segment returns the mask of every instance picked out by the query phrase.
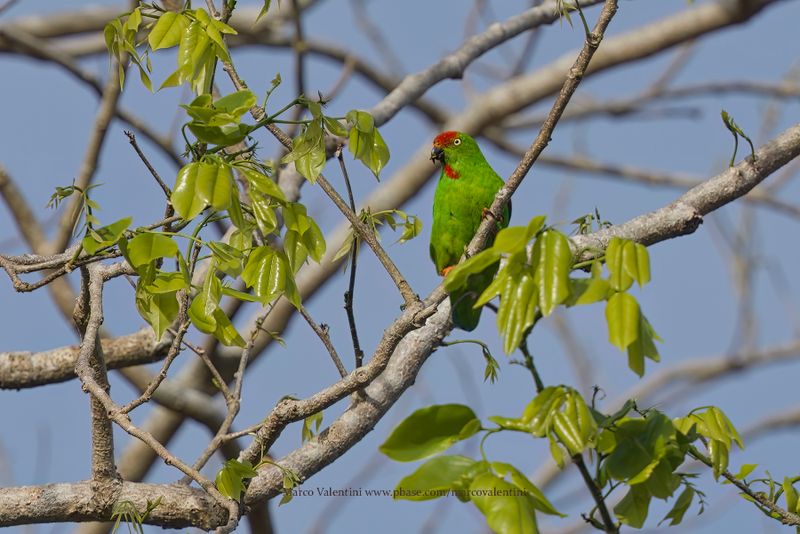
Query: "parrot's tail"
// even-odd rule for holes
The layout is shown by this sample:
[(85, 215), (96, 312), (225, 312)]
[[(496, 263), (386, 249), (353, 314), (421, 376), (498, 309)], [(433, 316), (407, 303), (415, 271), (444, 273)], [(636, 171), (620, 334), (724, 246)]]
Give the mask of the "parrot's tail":
[(475, 273), (469, 277), (465, 286), (455, 291), (450, 294), (452, 320), (455, 326), (466, 331), (471, 331), (475, 329), (479, 322), (482, 310), (482, 306), (475, 309), (474, 305), (485, 289), (489, 286), (497, 272), (499, 264), (495, 263), (479, 273)]

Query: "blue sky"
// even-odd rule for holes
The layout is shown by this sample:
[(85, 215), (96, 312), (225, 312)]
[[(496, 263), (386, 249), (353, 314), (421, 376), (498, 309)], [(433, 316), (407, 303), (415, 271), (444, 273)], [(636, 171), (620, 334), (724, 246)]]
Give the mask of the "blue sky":
[[(653, 282), (635, 295), (663, 340), (661, 364), (648, 363), (648, 373), (686, 360), (727, 354), (737, 346), (737, 297), (732, 282), (730, 250), (720, 243), (719, 232), (736, 230), (742, 204), (722, 208), (693, 235), (652, 246)], [(45, 221), (56, 216), (43, 208), (55, 186), (69, 184), (78, 172), (96, 108), (96, 96), (54, 65), (2, 54), (3, 97), (0, 101), (0, 160)], [(756, 141), (768, 101), (748, 95), (708, 95), (664, 104), (699, 110), (695, 118), (599, 118), (558, 128), (547, 153), (566, 155), (578, 151), (602, 161), (709, 176), (725, 168), (733, 141), (718, 117), (724, 107)], [(427, 362), (416, 383), (366, 439), (304, 485), (304, 489), (352, 487), (390, 489), (415, 466), (384, 460), (376, 450), (394, 425), (416, 408), (435, 403), (459, 402), (472, 405), (481, 417), (518, 414), (534, 393), (529, 376), (519, 367), (506, 364), (490, 312), (473, 336), (487, 341), (502, 364), (499, 383), (484, 383), (481, 353), (467, 345), (438, 350)], [(77, 380), (44, 388), (0, 393), (0, 485), (83, 480), (89, 475), (88, 401)], [(778, 81), (799, 64), (800, 42), (795, 38), (800, 2), (782, 2), (743, 24), (698, 41), (695, 53), (673, 84), (734, 80)], [(427, 532), (484, 532), (479, 512), (456, 501), (411, 503), (380, 497), (338, 498), (301, 496), (285, 506), (271, 505), (277, 532), (308, 532), (314, 525), (327, 524), (327, 532), (373, 532), (377, 523), (385, 533), (420, 531), (427, 521), (435, 526)], [(618, 223), (672, 201), (679, 192), (536, 166), (515, 196), (513, 224), (524, 224), (533, 215), (546, 214), (551, 223), (564, 224), (597, 208), (605, 219)], [(757, 269), (754, 284), (759, 346), (766, 347), (793, 340), (798, 334), (797, 283), (791, 273), (800, 260), (795, 242), (798, 221), (759, 207), (754, 209)], [(248, 371), (238, 428), (258, 422), (282, 395), (307, 396), (338, 377), (320, 343), (302, 322), (292, 322), (285, 335), (287, 347), (275, 346)], [(423, 69), (460, 45), (465, 37), (464, 22), (472, 1), (396, 2), (373, 0), (365, 4), (409, 73)], [(741, 429), (769, 414), (799, 406), (795, 387), (799, 364), (785, 363), (698, 387), (661, 408), (673, 417), (706, 403), (720, 406)], [(101, 220), (107, 223), (132, 214), (137, 225), (152, 222), (163, 212), (162, 195), (122, 135), (126, 126), (116, 120), (111, 126), (97, 175)], [(7, 281), (0, 283), (2, 350), (42, 350), (77, 342), (72, 328), (58, 315), (44, 290), (18, 296)], [(592, 363), (591, 381), (615, 398), (637, 382), (621, 354), (608, 343), (601, 305), (562, 314)], [(362, 342), (368, 355), (399, 310), (400, 297), (372, 254), (361, 255), (355, 306)], [(699, 486), (709, 494), (708, 524), (687, 523), (675, 532), (776, 532), (780, 528), (704, 475)], [(433, 180), (404, 209), (424, 220), (423, 234), (405, 245), (392, 244), (396, 238), (386, 233), (383, 243), (417, 292), (425, 295), (439, 282), (427, 255)], [(351, 2), (327, 0), (308, 13), (305, 32), (316, 39), (338, 42), (382, 67), (381, 58), (354, 24)], [(672, 61), (674, 50), (645, 61), (609, 71), (582, 84), (577, 97), (624, 98), (641, 92)], [(258, 94), (279, 71), (285, 82), (270, 99), (276, 108), (294, 96), (291, 53), (274, 49), (249, 48), (233, 51), (241, 74)], [(381, 129), (393, 155), (382, 175), (386, 181), (438, 132), (416, 112), (405, 109)], [(774, 433), (733, 456), (732, 464), (757, 463), (777, 477), (798, 475), (797, 432)], [(182, 116), (175, 107), (188, 96), (179, 88), (150, 95), (129, 75), (121, 103), (163, 131)], [(334, 342), (350, 367), (348, 326), (341, 307), (347, 276), (333, 278), (307, 305), (317, 321), (330, 324)], [(576, 377), (552, 324), (544, 321), (530, 340), (544, 381), (576, 385)], [(608, 32), (609, 37), (692, 6), (682, 0), (624, 0)], [(115, 280), (106, 291), (106, 326), (115, 334), (131, 333), (144, 325), (133, 305), (133, 292), (125, 280)], [(545, 445), (528, 439), (504, 436), (490, 441), (487, 452), (496, 460), (514, 462), (529, 473), (548, 460)], [(582, 31), (564, 24), (544, 28), (528, 67), (529, 71), (581, 46)], [(427, 95), (455, 114), (490, 84), (473, 65), (463, 81), (443, 81)], [(355, 75), (329, 107), (332, 115), (371, 107), (383, 97)], [(591, 505), (573, 472), (546, 493), (574, 519)], [(188, 422), (170, 446), (175, 453), (192, 460), (209, 440), (205, 429)], [(302, 199), (325, 231), (333, 228), (341, 218), (316, 187), (304, 187)], [(327, 90), (339, 76), (341, 66), (311, 57), (307, 70), (309, 93)], [(0, 240), (3, 254), (26, 251), (4, 206), (0, 211)], [(3, 13), (0, 23), (24, 14), (52, 12), (53, 3), (27, 0)], [(358, 199), (380, 186), (367, 170), (349, 162)], [(800, 106), (797, 100), (784, 102), (769, 136), (797, 122)], [(509, 176), (517, 161), (482, 142), (488, 159), (501, 176)], [(490, 2), (492, 19), (503, 20), (528, 5), (526, 1)], [(300, 427), (294, 424), (273, 448), (278, 456), (300, 445)], [(174, 177), (176, 169), (144, 140), (142, 146), (164, 177)], [(174, 68), (174, 55), (167, 52), (153, 56), (156, 83)], [(150, 476), (155, 481), (176, 481), (178, 472), (159, 463)], [(134, 395), (128, 384), (114, 377), (111, 394), (123, 401)], [(108, 57), (83, 59), (83, 66), (105, 77)], [(800, 202), (796, 183), (781, 189), (781, 200)], [(478, 63), (503, 66), (507, 55), (493, 51)], [(274, 158), (276, 147), (263, 136), (261, 157)], [(35, 526), (37, 532), (66, 532), (73, 525)], [(343, 187), (337, 169), (332, 164), (325, 170), (337, 187)], [(529, 144), (536, 132), (520, 131), (514, 140)], [(506, 47), (514, 57), (524, 39), (518, 37)], [(654, 506), (648, 526), (655, 526), (663, 508)], [(137, 424), (147, 420), (147, 406), (134, 414)], [(460, 450), (475, 455), (477, 445), (469, 441)], [(788, 279), (786, 286), (774, 284), (776, 271)], [(546, 519), (544, 525), (566, 526), (571, 522)], [(89, 4), (61, 1), (59, 9)], [(325, 411), (329, 423), (343, 408)], [(211, 477), (220, 464), (213, 461), (205, 472)], [(129, 439), (117, 433), (120, 450)], [(594, 20), (597, 8), (586, 12)]]

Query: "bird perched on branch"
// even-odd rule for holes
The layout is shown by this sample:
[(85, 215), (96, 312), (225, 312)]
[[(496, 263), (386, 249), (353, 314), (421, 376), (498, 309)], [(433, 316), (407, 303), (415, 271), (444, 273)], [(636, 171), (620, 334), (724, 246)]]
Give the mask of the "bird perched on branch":
[[(488, 163), (475, 140), (467, 134), (454, 131), (440, 133), (434, 140), (430, 160), (442, 162), (442, 169), (434, 199), (430, 251), (437, 273), (444, 276), (457, 264), (475, 233), (504, 182)], [(467, 331), (473, 330), (478, 324), (482, 308), (475, 309), (473, 305), (495, 276), (498, 267), (496, 263), (481, 272), (471, 275), (465, 286), (450, 294), (453, 321), (456, 326)], [(511, 214), (510, 202), (498, 223), (499, 228), (507, 227)], [(495, 236), (491, 236), (487, 246), (492, 244)]]

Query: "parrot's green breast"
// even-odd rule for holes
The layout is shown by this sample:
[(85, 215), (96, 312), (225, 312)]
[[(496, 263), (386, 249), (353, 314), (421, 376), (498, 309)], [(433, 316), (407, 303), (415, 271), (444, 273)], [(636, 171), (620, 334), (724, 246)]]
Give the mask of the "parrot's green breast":
[[(486, 161), (472, 137), (455, 132), (444, 132), (434, 142), (434, 147), (443, 153), (443, 167), (434, 196), (433, 221), (431, 233), (430, 254), (438, 274), (447, 268), (457, 264), (481, 223), (485, 212), (491, 205), (497, 193), (504, 183)], [(482, 272), (471, 275), (464, 287), (450, 294), (453, 322), (459, 328), (470, 331), (477, 326), (482, 309), (473, 307), (478, 297), (491, 282), (497, 270), (497, 263)], [(507, 226), (510, 216), (510, 207), (505, 207), (503, 219), (497, 223), (500, 228)], [(460, 141), (456, 146), (451, 142), (457, 135)], [(494, 240), (491, 236), (488, 246)]]
[(479, 178), (468, 178), (462, 173), (461, 177), (454, 179), (442, 174), (435, 192), (430, 252), (438, 274), (445, 268), (457, 264), (467, 246), (476, 232), (482, 220), (483, 213), (491, 204), (497, 192), (504, 183), (490, 168), (491, 175)]

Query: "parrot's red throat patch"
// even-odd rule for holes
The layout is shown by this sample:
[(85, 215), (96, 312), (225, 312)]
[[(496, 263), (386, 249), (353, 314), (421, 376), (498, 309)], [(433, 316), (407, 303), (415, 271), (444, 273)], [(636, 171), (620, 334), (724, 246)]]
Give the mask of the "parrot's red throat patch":
[(460, 177), (460, 173), (458, 172), (449, 165), (445, 164), (444, 168), (444, 172), (447, 177), (454, 180), (458, 179)]
[(449, 146), (458, 136), (458, 132), (454, 131), (447, 131), (440, 134), (434, 139), (433, 144), (436, 147), (440, 147)]

